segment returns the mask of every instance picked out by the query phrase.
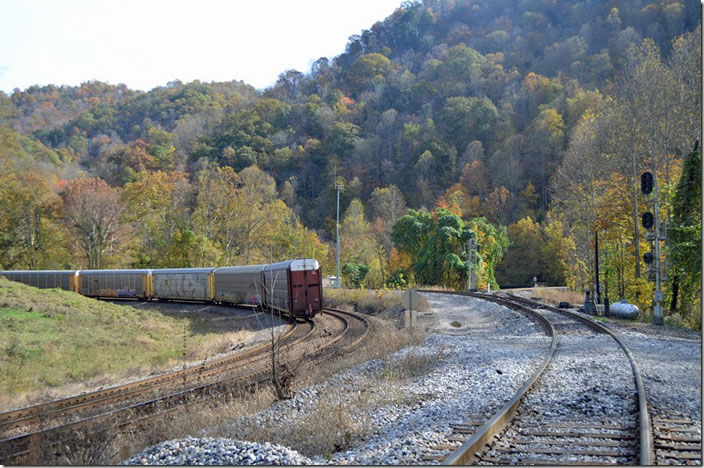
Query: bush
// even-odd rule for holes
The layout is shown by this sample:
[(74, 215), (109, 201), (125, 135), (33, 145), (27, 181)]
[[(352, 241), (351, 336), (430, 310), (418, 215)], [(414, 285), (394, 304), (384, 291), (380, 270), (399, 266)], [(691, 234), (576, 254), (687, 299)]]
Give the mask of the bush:
[(368, 314), (373, 314), (400, 304), (400, 298), (401, 292), (397, 290), (374, 290), (352, 289), (341, 289), (326, 289), (324, 292), (324, 304), (329, 307), (346, 309)]

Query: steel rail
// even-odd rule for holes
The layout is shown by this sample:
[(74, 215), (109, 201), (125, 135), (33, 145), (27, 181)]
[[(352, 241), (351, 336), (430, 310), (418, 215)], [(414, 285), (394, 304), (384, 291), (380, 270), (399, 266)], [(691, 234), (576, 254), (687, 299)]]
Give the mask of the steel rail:
[(515, 301), (533, 305), (557, 313), (577, 319), (602, 332), (609, 335), (617, 342), (629, 359), (633, 373), (638, 393), (640, 444), (640, 464), (646, 466), (654, 464), (654, 447), (652, 427), (648, 408), (646, 391), (637, 361), (631, 352), (617, 335), (605, 325), (594, 320), (576, 313), (562, 309), (532, 301), (509, 293), (508, 296)]
[[(540, 317), (547, 321), (545, 317), (526, 308), (526, 304), (534, 308), (542, 308), (580, 321), (593, 329), (611, 336), (620, 346), (630, 361), (638, 393), (639, 414), (640, 458), (640, 465), (652, 465), (654, 452), (652, 428), (648, 410), (645, 390), (640, 372), (636, 361), (632, 354), (618, 336), (613, 333), (608, 327), (593, 320), (575, 313), (528, 300), (511, 294), (509, 299), (481, 293), (422, 290), (420, 292), (451, 294), (473, 297), (494, 302), (512, 307), (519, 307), (532, 315)], [(526, 383), (508, 403), (503, 407), (469, 439), (445, 460), (445, 464), (468, 464), (475, 454), (489, 439), (506, 425), (511, 418), (505, 415), (514, 414), (520, 400), (531, 386)], [(515, 404), (512, 414), (511, 407)], [(533, 383), (536, 379), (531, 378)], [(494, 424), (498, 429), (493, 428)], [(521, 397), (517, 397), (520, 392)], [(553, 334), (553, 343), (555, 338)]]
[[(548, 335), (552, 338), (550, 346), (545, 356), (534, 373), (524, 383), (509, 401), (505, 404), (465, 442), (445, 459), (444, 464), (451, 465), (468, 465), (483, 446), (495, 435), (505, 428), (515, 415), (518, 407), (524, 396), (536, 381), (543, 373), (552, 359), (557, 345), (557, 335), (551, 322), (543, 316), (519, 304), (511, 304), (521, 309), (518, 311), (538, 320), (544, 327)], [(463, 292), (419, 290), (421, 292), (476, 297), (505, 305), (505, 302), (495, 297)]]
[(354, 349), (358, 345), (365, 339), (369, 332), (370, 327), (370, 323), (368, 319), (361, 314), (342, 310), (340, 309), (324, 308), (323, 311), (328, 313), (331, 312), (339, 315), (340, 314), (351, 316), (360, 321), (364, 326), (364, 332), (351, 343), (344, 348), (348, 350)]

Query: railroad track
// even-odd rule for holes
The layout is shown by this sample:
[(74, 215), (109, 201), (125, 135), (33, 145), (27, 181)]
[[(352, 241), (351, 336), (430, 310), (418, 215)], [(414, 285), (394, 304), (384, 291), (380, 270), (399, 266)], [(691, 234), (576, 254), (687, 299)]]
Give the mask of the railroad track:
[[(152, 421), (196, 402), (230, 393), (234, 387), (239, 388), (256, 385), (270, 380), (270, 342), (239, 353), (183, 370), (116, 387), (1, 414), (0, 427), (29, 429), (20, 434), (1, 438), (0, 443), (0, 464), (49, 464), (70, 459), (65, 452), (76, 437), (90, 444), (91, 434), (129, 430), (136, 427), (146, 428)], [(357, 314), (333, 309), (324, 309), (324, 313), (318, 315), (314, 321), (294, 322), (286, 329), (280, 350), (287, 366), (297, 366), (307, 359), (313, 363), (329, 354), (354, 348), (365, 338), (369, 328), (368, 320)], [(317, 323), (325, 323), (316, 337), (312, 335), (321, 328)], [(342, 346), (343, 337), (347, 343)]]
[[(701, 465), (701, 422), (697, 423), (685, 416), (677, 414), (654, 414), (650, 419), (650, 425), (653, 436), (653, 451), (652, 463), (659, 465)], [(565, 313), (562, 309), (539, 303), (513, 294), (508, 294), (511, 300), (527, 306), (534, 307), (560, 313)], [(585, 317), (579, 316), (584, 320), (590, 320)], [(639, 396), (645, 393), (639, 392)]]
[[(647, 409), (644, 389), (637, 365), (631, 353), (609, 329), (594, 321), (574, 313), (554, 308), (550, 310), (534, 302), (477, 293), (452, 293), (470, 296), (499, 303), (527, 315), (542, 324), (552, 341), (536, 371), (532, 374), (509, 401), (491, 415), (475, 415), (462, 424), (451, 427), (453, 433), (447, 437), (448, 443), (434, 447), (435, 453), (426, 457), (426, 461), (447, 464), (518, 464), (559, 465), (632, 464), (653, 465), (653, 435)], [(584, 326), (591, 328), (593, 336), (609, 335), (614, 341), (611, 347), (618, 345), (628, 358), (630, 374), (627, 380), (631, 380), (634, 417), (627, 410), (617, 416), (596, 410), (592, 413), (587, 404), (574, 413), (573, 417), (567, 417), (565, 407), (547, 409), (542, 405), (539, 393), (543, 380), (555, 380), (553, 368), (556, 354), (559, 360), (563, 351), (556, 352), (560, 336), (565, 341), (570, 334), (584, 333)], [(539, 312), (534, 310), (540, 306), (543, 310)], [(614, 377), (606, 376), (607, 381)]]

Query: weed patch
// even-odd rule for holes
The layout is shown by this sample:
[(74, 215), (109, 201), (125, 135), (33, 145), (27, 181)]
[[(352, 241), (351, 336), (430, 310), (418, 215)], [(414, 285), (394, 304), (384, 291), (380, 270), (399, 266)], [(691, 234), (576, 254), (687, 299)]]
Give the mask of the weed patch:
[(579, 305), (583, 304), (585, 296), (582, 294), (574, 291), (543, 288), (537, 287), (539, 288), (533, 288), (532, 297), (537, 297), (555, 306), (559, 305), (560, 302), (568, 302), (572, 305)]
[(362, 313), (369, 314), (377, 313), (381, 311), (400, 304), (401, 291), (397, 290), (378, 290), (356, 289), (325, 289), (324, 294), (325, 307), (338, 308), (357, 311)]

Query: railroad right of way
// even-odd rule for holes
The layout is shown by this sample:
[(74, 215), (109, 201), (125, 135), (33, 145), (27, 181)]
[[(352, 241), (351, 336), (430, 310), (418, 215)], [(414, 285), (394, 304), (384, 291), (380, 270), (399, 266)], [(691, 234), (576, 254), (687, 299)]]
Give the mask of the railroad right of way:
[[(129, 459), (128, 463), (139, 464), (223, 462), (218, 454), (230, 447), (239, 447), (236, 456), (226, 462), (242, 464), (264, 463), (369, 464), (373, 465), (441, 463), (428, 458), (438, 455), (438, 447), (456, 448), (501, 407), (536, 369), (551, 341), (541, 326), (528, 317), (486, 300), (465, 296), (425, 294), (431, 309), (418, 315), (418, 323), (433, 330), (424, 344), (400, 350), (387, 359), (377, 359), (349, 368), (321, 383), (299, 390), (293, 399), (280, 402), (253, 417), (233, 420), (209, 433), (154, 445)], [(600, 438), (626, 447), (607, 448), (611, 443), (601, 444), (602, 455), (612, 449), (615, 454), (600, 459), (584, 453), (570, 464), (639, 463), (635, 385), (629, 366), (618, 346), (602, 333), (579, 331), (581, 326), (552, 316), (564, 337), (554, 364), (556, 372), (546, 374), (545, 388), (536, 386), (510, 430), (530, 432), (542, 421), (551, 421), (553, 432), (577, 436), (570, 414), (582, 414), (608, 436)], [(687, 408), (686, 420), (701, 423), (701, 408), (690, 401), (701, 396), (701, 340), (653, 335), (649, 331), (626, 334), (626, 341), (640, 359), (650, 349), (671, 350), (667, 356), (673, 364), (671, 370), (666, 363), (643, 360), (643, 377), (658, 398), (668, 402), (654, 417), (656, 450), (670, 437), (669, 445), (678, 445), (674, 439), (697, 435), (698, 428), (685, 427), (676, 419), (664, 417), (673, 407)], [(347, 408), (350, 436), (342, 448), (328, 455), (289, 441), (283, 435), (299, 429), (315, 415), (323, 402), (329, 408)], [(396, 377), (394, 363), (423, 356), (429, 357), (430, 367), (423, 373), (402, 378)], [(509, 450), (483, 451), (484, 463), (531, 463), (530, 459), (519, 460), (509, 444)], [(536, 454), (543, 446), (531, 446), (536, 459), (559, 461), (559, 447), (551, 446), (552, 454)], [(247, 428), (270, 426), (269, 436), (257, 438)], [(510, 438), (518, 440), (537, 437), (506, 432)], [(659, 456), (654, 463), (674, 463)], [(655, 371), (664, 378), (657, 385)], [(570, 386), (559, 392), (566, 378)], [(681, 433), (676, 430), (693, 430), (695, 434)], [(237, 441), (257, 440), (253, 445)], [(673, 462), (681, 465), (688, 460), (678, 459)], [(322, 434), (324, 420), (317, 423)], [(580, 440), (564, 439), (567, 444)], [(658, 425), (668, 428), (657, 432)], [(582, 434), (590, 431), (582, 426)], [(604, 363), (611, 356), (614, 362)], [(624, 428), (610, 428), (619, 424)]]

